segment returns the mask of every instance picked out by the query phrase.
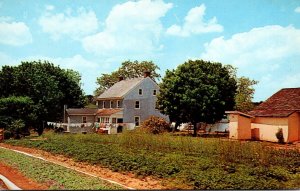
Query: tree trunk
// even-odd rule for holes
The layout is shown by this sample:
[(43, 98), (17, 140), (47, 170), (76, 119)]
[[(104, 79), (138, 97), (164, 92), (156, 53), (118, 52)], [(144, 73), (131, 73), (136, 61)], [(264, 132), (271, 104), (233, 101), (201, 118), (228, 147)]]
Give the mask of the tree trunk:
[(193, 137), (196, 137), (197, 135), (197, 123), (195, 122), (192, 123), (194, 127), (194, 130)]

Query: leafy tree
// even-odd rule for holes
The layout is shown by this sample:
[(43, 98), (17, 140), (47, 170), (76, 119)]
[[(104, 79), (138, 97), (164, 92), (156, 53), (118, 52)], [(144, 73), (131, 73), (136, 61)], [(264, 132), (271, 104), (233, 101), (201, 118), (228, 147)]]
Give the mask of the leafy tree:
[(17, 138), (20, 134), (27, 134), (29, 131), (29, 126), (31, 126), (36, 119), (35, 109), (33, 101), (28, 97), (20, 97), (10, 96), (12, 97), (2, 98), (0, 100), (0, 126), (5, 128), (4, 129), (6, 130), (11, 132), (9, 133), (16, 135)]
[(142, 77), (145, 70), (151, 72), (151, 78), (156, 81), (157, 80), (162, 76), (155, 71), (161, 69), (151, 61), (144, 61), (140, 62), (136, 61), (132, 61), (128, 60), (128, 61), (123, 62), (121, 66), (118, 70), (113, 72), (109, 74), (101, 74), (101, 76), (97, 78), (97, 82), (96, 83), (100, 86), (95, 90), (94, 94), (97, 96), (104, 92), (105, 90), (109, 88), (117, 82), (118, 82), (118, 77), (122, 76), (124, 79), (129, 78)]
[(193, 61), (189, 60), (183, 64), (178, 66), (176, 70), (167, 70), (160, 86), (160, 93), (158, 96), (158, 106), (162, 113), (169, 115), (170, 119), (182, 122), (191, 122), (194, 126), (194, 137), (197, 133), (196, 124), (200, 122), (213, 123), (219, 120), (223, 117), (225, 110), (231, 110), (234, 106), (234, 97), (236, 90), (236, 81), (230, 74), (229, 70), (220, 63), (214, 63), (201, 60), (197, 60)]
[(251, 80), (246, 77), (239, 77), (241, 78), (237, 78), (237, 92), (235, 96), (235, 110), (241, 111), (244, 112), (252, 110), (254, 107), (254, 105), (252, 101), (255, 90), (253, 87), (254, 84), (255, 86), (258, 82), (259, 81)]
[(235, 105), (234, 109), (240, 111), (244, 112), (252, 110), (254, 107), (254, 105), (252, 101), (254, 95), (255, 89), (252, 87), (258, 83), (258, 81), (252, 80), (247, 77), (241, 76), (243, 77), (237, 77), (236, 72), (237, 74), (237, 68), (234, 67), (230, 65), (226, 65), (225, 67), (226, 67), (232, 77), (236, 80), (237, 84), (237, 91), (235, 97)]
[(41, 134), (44, 121), (57, 121), (62, 119), (63, 113), (63, 105), (67, 104), (70, 107), (83, 107), (84, 99), (83, 93), (79, 85), (77, 73), (70, 70), (65, 70), (58, 67), (47, 61), (34, 61), (32, 62), (21, 62), (21, 64), (17, 66), (3, 66), (0, 72), (0, 97), (4, 98), (11, 96), (28, 96), (33, 101), (35, 108), (35, 113), (37, 117), (33, 125), (40, 135)]

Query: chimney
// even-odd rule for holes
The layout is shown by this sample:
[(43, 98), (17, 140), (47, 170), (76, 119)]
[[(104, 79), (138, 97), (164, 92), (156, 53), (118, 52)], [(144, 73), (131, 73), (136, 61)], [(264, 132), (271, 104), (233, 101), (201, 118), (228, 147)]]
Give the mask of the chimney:
[(118, 77), (119, 81), (121, 81), (125, 78), (122, 76), (120, 76)]
[(152, 72), (149, 71), (144, 71), (144, 78), (149, 77), (150, 77), (150, 73)]

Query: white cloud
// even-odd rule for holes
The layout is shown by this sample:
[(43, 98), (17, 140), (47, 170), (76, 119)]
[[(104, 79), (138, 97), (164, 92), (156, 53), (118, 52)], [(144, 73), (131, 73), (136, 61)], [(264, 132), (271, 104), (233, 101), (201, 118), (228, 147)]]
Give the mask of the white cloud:
[(22, 22), (16, 22), (11, 20), (13, 19), (6, 17), (0, 17), (0, 43), (2, 44), (16, 46), (21, 46), (32, 42), (32, 36), (30, 32), (30, 30), (26, 24)]
[(105, 27), (103, 31), (91, 36), (85, 37), (82, 41), (84, 47), (88, 52), (92, 52), (96, 54), (110, 54), (110, 52), (125, 54), (134, 53), (141, 53), (146, 54), (153, 51), (158, 50), (161, 48), (159, 41), (163, 28), (160, 20), (173, 5), (170, 3), (165, 3), (160, 0), (157, 1), (144, 0), (135, 2), (130, 1), (122, 4), (119, 4), (113, 7), (105, 21)]
[(300, 6), (298, 7), (296, 7), (294, 11), (297, 13), (300, 13)]
[(98, 27), (98, 20), (95, 13), (92, 11), (88, 11), (83, 8), (79, 8), (76, 12), (76, 15), (72, 15), (72, 9), (68, 9), (63, 13), (55, 13), (50, 12), (55, 8), (49, 4), (46, 8), (46, 13), (39, 18), (39, 24), (42, 28), (43, 31), (50, 34), (52, 39), (56, 40), (60, 39), (63, 35), (72, 37), (74, 39), (78, 39), (82, 37), (93, 33), (97, 31)]
[(207, 21), (204, 20), (204, 17), (206, 8), (204, 4), (200, 5), (200, 6), (192, 8), (187, 14), (184, 20), (185, 21), (183, 25), (184, 26), (174, 25), (173, 25), (167, 29), (166, 33), (170, 35), (186, 37), (191, 35), (194, 34), (200, 34), (214, 32), (222, 32), (223, 30), (223, 26), (217, 23), (217, 18), (215, 17)]
[(253, 29), (248, 32), (235, 34), (228, 39), (226, 39), (222, 36), (214, 39), (208, 43), (205, 44), (205, 50), (201, 57), (202, 59), (220, 62), (226, 64), (231, 64), (238, 67), (238, 74), (253, 78), (260, 81), (257, 87), (257, 95), (261, 95), (255, 99), (259, 100), (264, 100), (276, 91), (282, 88), (300, 86), (299, 78), (294, 76), (300, 76), (297, 72), (300, 72), (299, 58), (300, 60), (300, 30), (292, 26), (283, 27), (277, 25), (273, 25)]
[(47, 11), (51, 11), (55, 9), (56, 8), (52, 5), (46, 5), (45, 7)]

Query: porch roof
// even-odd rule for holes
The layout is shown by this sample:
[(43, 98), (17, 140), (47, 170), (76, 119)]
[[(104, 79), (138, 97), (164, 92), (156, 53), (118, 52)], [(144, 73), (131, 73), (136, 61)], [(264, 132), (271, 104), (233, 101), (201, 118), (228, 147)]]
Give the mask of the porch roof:
[(110, 108), (108, 109), (99, 109), (97, 113), (98, 116), (109, 116), (113, 114), (115, 114), (123, 110), (121, 109), (114, 108)]

